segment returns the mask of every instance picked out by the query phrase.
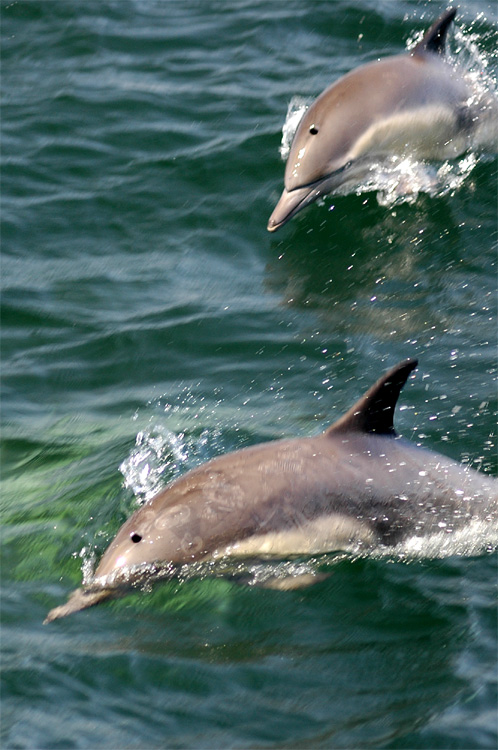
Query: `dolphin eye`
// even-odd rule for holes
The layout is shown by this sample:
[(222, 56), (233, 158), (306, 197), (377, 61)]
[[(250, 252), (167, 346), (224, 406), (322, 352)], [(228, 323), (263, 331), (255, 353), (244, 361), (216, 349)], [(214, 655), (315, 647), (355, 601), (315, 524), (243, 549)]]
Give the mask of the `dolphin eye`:
[(130, 535), (131, 540), (133, 543), (137, 543), (141, 541), (142, 540), (142, 536), (136, 532), (132, 532)]
[(309, 129), (310, 134), (312, 135), (316, 135), (318, 132), (318, 128), (313, 124)]

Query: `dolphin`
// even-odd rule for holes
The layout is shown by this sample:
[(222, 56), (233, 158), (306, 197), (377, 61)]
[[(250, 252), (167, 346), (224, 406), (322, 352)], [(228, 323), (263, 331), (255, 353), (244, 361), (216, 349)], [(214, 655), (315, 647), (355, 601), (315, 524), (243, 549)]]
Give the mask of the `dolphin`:
[(296, 131), (285, 168), (284, 190), (267, 224), (268, 231), (274, 232), (293, 217), (296, 213), (320, 197), (347, 185), (357, 185), (366, 175), (373, 161), (393, 155), (413, 155), (421, 159), (446, 159), (458, 156), (469, 147), (472, 132), (480, 117), (476, 107), (470, 104), (471, 91), (463, 78), (444, 58), (446, 33), (456, 14), (456, 8), (449, 8), (430, 28), (411, 52), (389, 57), (358, 67), (342, 77), (323, 92), (307, 110)]
[(399, 394), (418, 361), (409, 358), (390, 370), (343, 416), (318, 436), (278, 440), (245, 448), (214, 458), (174, 480), (124, 523), (102, 557), (91, 582), (73, 593), (67, 603), (50, 611), (45, 623), (127, 593), (132, 586), (160, 579), (160, 571), (195, 562), (234, 558), (284, 558), (296, 555), (312, 555), (335, 551), (368, 551), (380, 547), (387, 549), (413, 535), (423, 537), (444, 529), (448, 534), (476, 520), (496, 523), (498, 516), (498, 480), (400, 438), (394, 430), (393, 417)]

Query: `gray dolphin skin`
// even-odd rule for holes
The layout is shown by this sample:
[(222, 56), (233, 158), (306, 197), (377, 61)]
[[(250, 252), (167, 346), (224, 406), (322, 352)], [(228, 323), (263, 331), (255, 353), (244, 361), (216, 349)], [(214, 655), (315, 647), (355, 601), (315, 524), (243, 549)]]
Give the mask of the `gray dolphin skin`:
[(471, 133), (479, 118), (469, 103), (470, 91), (464, 80), (444, 58), (445, 40), (448, 28), (456, 14), (456, 9), (450, 8), (434, 23), (417, 46), (409, 53), (388, 57), (362, 66), (343, 76), (323, 92), (307, 110), (296, 131), (286, 164), (283, 192), (268, 222), (267, 231), (274, 232), (310, 203), (346, 184), (357, 184), (367, 173), (373, 161), (392, 155), (409, 155), (424, 159), (445, 159), (458, 156), (469, 147)]
[(73, 592), (67, 603), (50, 611), (45, 623), (127, 593), (131, 586), (154, 580), (155, 565), (175, 566), (198, 561), (234, 557), (258, 558), (310, 555), (341, 550), (369, 550), (380, 546), (387, 549), (412, 536), (422, 538), (439, 531), (454, 532), (475, 520), (496, 524), (498, 517), (498, 480), (400, 438), (394, 430), (393, 418), (398, 396), (418, 361), (410, 359), (398, 364), (383, 376), (348, 412), (324, 432), (314, 437), (279, 440), (245, 448), (213, 459), (177, 479), (138, 510), (125, 522), (103, 555), (90, 584)]

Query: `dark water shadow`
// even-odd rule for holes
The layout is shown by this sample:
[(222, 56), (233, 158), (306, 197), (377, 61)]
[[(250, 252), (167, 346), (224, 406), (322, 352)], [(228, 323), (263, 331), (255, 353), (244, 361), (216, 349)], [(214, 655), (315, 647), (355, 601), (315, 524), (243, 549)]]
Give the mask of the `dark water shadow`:
[(431, 273), (435, 273), (457, 262), (460, 258), (458, 237), (462, 235), (450, 204), (443, 198), (434, 200), (420, 195), (415, 206), (404, 204), (391, 209), (380, 208), (373, 193), (368, 195), (327, 198), (325, 205), (311, 207), (282, 230), (282, 237), (275, 236), (271, 241), (272, 258), (267, 265), (267, 287), (281, 295), (283, 303), (301, 307), (325, 310), (337, 302), (355, 302), (371, 290), (384, 291), (386, 285), (410, 285)]

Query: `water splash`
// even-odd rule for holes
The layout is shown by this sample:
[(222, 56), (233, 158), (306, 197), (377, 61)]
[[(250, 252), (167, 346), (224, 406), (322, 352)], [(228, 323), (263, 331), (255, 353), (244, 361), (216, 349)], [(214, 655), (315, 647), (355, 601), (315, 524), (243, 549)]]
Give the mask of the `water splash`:
[(299, 96), (294, 96), (289, 103), (286, 118), (282, 130), (282, 137), (279, 152), (281, 157), (284, 161), (288, 158), (289, 153), (295, 133), (303, 116), (311, 104), (313, 100), (312, 98), (306, 98)]
[(218, 430), (203, 429), (199, 436), (189, 436), (184, 432), (175, 433), (159, 421), (154, 421), (148, 428), (138, 432), (135, 445), (130, 454), (119, 467), (124, 479), (124, 486), (132, 490), (140, 505), (150, 500), (163, 488), (165, 484), (199, 463), (208, 455), (213, 455), (219, 452), (218, 444), (220, 435)]
[(157, 493), (164, 482), (163, 474), (169, 475), (177, 473), (188, 458), (188, 448), (184, 441), (184, 434), (176, 435), (164, 426), (156, 423), (147, 429), (138, 432), (134, 448), (128, 458), (123, 461), (119, 468), (124, 478), (124, 486), (132, 490), (140, 503), (145, 502), (150, 499)]
[[(425, 193), (435, 197), (441, 197), (448, 194), (452, 194), (461, 187), (478, 163), (478, 156), (474, 153), (469, 153), (460, 159), (443, 162), (439, 167), (419, 161), (413, 157), (404, 157), (392, 156), (385, 160), (372, 163), (368, 175), (355, 190), (357, 195), (369, 192), (376, 192), (377, 201), (382, 207), (392, 208), (402, 203), (414, 204), (420, 193)], [(341, 190), (337, 192), (343, 194), (347, 190)]]
[(401, 560), (420, 559), (441, 559), (455, 556), (462, 557), (475, 556), (493, 552), (498, 549), (498, 529), (496, 520), (473, 520), (465, 527), (448, 531), (442, 530), (424, 537), (414, 535), (394, 547), (390, 556)]

